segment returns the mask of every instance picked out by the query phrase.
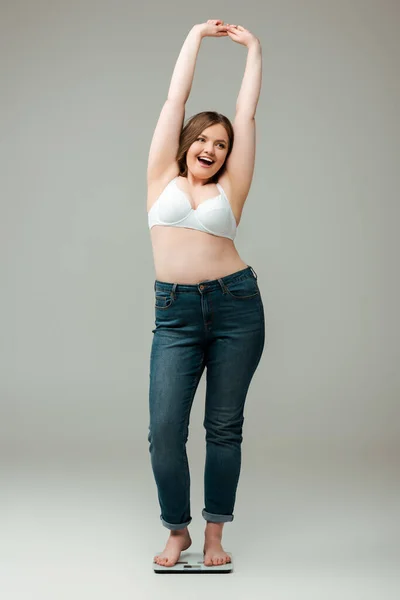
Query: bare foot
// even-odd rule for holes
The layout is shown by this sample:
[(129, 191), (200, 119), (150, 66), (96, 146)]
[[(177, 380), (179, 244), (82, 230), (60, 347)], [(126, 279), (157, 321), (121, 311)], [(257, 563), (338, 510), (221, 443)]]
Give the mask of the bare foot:
[(210, 542), (204, 546), (203, 554), (204, 552), (204, 566), (210, 566), (226, 564), (231, 562), (230, 556), (224, 551), (220, 541), (216, 540), (214, 542)]
[(162, 566), (170, 567), (174, 566), (179, 559), (181, 552), (191, 547), (192, 541), (187, 527), (181, 530), (172, 530), (164, 550), (161, 554), (154, 556), (154, 562)]
[(205, 533), (205, 539), (203, 552), (204, 556), (204, 565), (207, 566), (221, 565), (231, 562), (231, 558), (223, 549), (221, 544), (223, 523), (211, 523), (207, 522)]

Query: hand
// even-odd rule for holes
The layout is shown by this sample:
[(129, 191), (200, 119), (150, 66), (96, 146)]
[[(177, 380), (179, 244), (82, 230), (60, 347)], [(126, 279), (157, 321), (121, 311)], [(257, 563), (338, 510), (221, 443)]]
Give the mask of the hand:
[(247, 47), (255, 43), (259, 43), (259, 39), (255, 36), (249, 31), (242, 26), (238, 25), (227, 24), (228, 28), (227, 29), (227, 33), (232, 40), (238, 43)]
[(202, 37), (222, 37), (228, 35), (227, 30), (227, 26), (223, 24), (223, 21), (219, 20), (208, 20), (206, 23), (202, 23), (195, 26), (200, 32)]

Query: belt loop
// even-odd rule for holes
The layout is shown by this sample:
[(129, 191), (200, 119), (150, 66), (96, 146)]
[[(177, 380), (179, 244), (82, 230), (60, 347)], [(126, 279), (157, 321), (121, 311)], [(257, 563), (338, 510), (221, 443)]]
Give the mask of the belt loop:
[(156, 291), (156, 279), (154, 282), (154, 291)]
[(171, 291), (171, 295), (173, 299), (175, 299), (176, 293), (175, 291), (178, 284), (176, 283), (174, 283)]
[(256, 280), (257, 280), (257, 275), (253, 268), (249, 265), (250, 268)]
[(218, 280), (218, 281), (221, 287), (224, 294), (227, 293), (225, 284), (224, 283), (220, 277)]

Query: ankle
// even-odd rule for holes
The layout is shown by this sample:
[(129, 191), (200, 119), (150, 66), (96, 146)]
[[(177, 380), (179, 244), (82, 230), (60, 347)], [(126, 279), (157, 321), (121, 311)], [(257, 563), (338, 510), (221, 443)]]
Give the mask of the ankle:
[(186, 535), (189, 533), (187, 527), (185, 527), (185, 528), (177, 530), (170, 530), (170, 535), (173, 536)]
[(221, 523), (215, 523), (207, 522), (207, 524), (205, 530), (205, 536), (209, 539), (213, 538), (217, 539), (221, 539), (222, 537), (223, 525), (225, 524)]

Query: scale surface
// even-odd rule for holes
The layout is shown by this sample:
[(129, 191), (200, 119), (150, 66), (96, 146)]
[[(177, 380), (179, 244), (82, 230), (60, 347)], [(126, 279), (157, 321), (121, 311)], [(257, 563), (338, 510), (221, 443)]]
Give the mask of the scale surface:
[[(219, 574), (232, 572), (233, 568), (233, 560), (231, 552), (227, 552), (231, 559), (231, 562), (226, 564), (209, 566), (204, 565), (204, 557), (203, 553), (187, 552), (182, 552), (179, 560), (175, 565), (170, 567), (162, 566), (154, 562), (153, 565), (154, 572), (160, 574), (172, 573), (176, 574), (211, 573), (217, 573)], [(160, 552), (155, 554), (162, 554)]]

